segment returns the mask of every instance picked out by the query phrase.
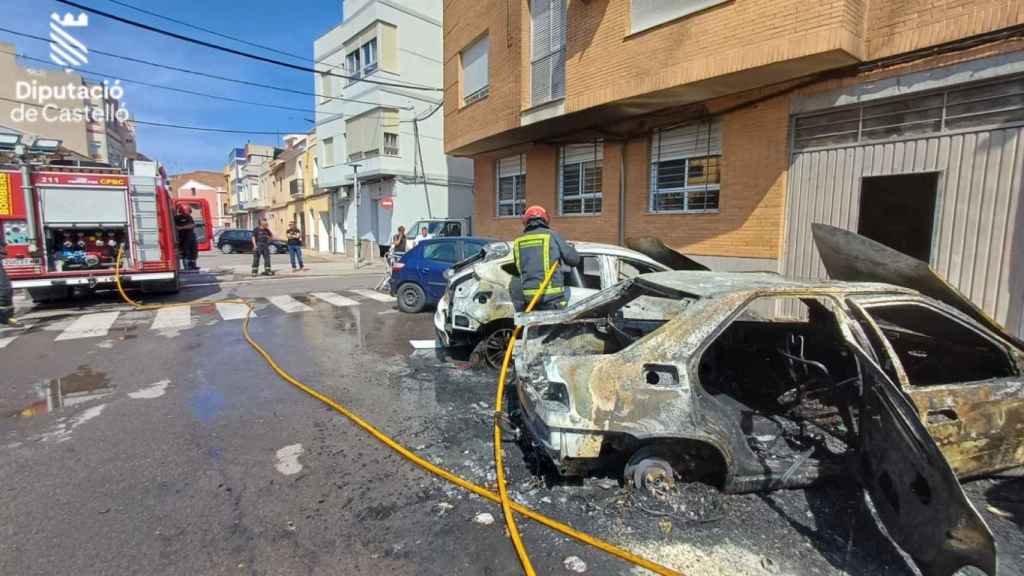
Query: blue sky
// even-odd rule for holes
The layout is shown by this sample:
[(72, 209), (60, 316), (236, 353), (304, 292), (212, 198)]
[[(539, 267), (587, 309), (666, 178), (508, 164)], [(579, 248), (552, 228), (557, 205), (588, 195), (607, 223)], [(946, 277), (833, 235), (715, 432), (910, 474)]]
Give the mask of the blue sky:
[[(249, 0), (245, 1), (127, 0), (135, 6), (252, 42), (311, 58), (315, 39), (341, 22), (341, 0)], [(310, 74), (223, 53), (147, 31), (91, 14), (88, 27), (76, 35), (92, 50), (98, 50), (210, 73), (312, 92), (315, 80)], [(137, 120), (232, 129), (304, 132), (313, 127), (312, 114), (244, 105), (125, 83), (124, 105)], [(251, 142), (280, 145), (280, 137), (193, 132), (161, 127), (137, 126), (139, 150), (164, 164), (170, 173), (199, 169), (222, 170), (231, 148)], [(92, 53), (84, 69), (162, 85), (169, 85), (234, 98), (313, 110), (314, 98), (213, 80), (124, 61)], [(39, 36), (48, 36), (50, 13), (78, 12), (52, 0), (0, 0), (4, 27)], [(126, 8), (105, 0), (80, 0), (81, 4), (188, 36), (298, 64), (312, 64), (232, 42)], [(47, 43), (0, 32), (0, 42), (15, 43), (18, 53), (49, 60)], [(31, 68), (47, 67), (37, 62), (25, 62)]]

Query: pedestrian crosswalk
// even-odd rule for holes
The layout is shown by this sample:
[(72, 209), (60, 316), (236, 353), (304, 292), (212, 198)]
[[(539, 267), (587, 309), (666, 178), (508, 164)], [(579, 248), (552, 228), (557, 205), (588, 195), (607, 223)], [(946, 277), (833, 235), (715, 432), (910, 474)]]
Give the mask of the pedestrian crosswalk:
[[(347, 295), (334, 292), (317, 292), (301, 295), (280, 295), (251, 299), (252, 313), (246, 304), (236, 301), (216, 302), (214, 306), (185, 304), (158, 309), (153, 312), (151, 320), (138, 312), (127, 310), (85, 313), (60, 322), (60, 326), (44, 329), (50, 333), (60, 331), (54, 340), (58, 342), (106, 337), (118, 323), (149, 324), (149, 329), (165, 335), (172, 335), (196, 326), (224, 321), (242, 320), (247, 316), (254, 318), (280, 313), (290, 315), (314, 312), (318, 308), (347, 308), (360, 306), (368, 302), (395, 302), (393, 297), (370, 290), (349, 290)], [(0, 329), (0, 350), (7, 348), (19, 338), (24, 337), (26, 330), (6, 331)], [(201, 314), (207, 317), (200, 319)]]

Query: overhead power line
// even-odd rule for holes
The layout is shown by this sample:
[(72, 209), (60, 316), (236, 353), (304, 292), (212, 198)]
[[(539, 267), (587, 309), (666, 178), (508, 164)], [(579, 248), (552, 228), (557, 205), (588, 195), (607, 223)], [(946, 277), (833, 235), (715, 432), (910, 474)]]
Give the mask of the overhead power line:
[(353, 81), (360, 81), (377, 85), (416, 90), (442, 92), (442, 88), (381, 81), (341, 74), (328, 70), (319, 70), (312, 67), (299, 65), (275, 59), (262, 56), (193, 38), (152, 26), (80, 4), (71, 0), (57, 0), (57, 2), (135, 27), (186, 42), (238, 56), (303, 72), (333, 76)]
[[(264, 107), (297, 112), (315, 113), (315, 110), (250, 101), (174, 87), (149, 83), (84, 69), (75, 70), (81, 74), (111, 79), (130, 84), (134, 84), (164, 90), (247, 105)], [(12, 55), (27, 60), (46, 64), (50, 64), (48, 60), (33, 57), (23, 53), (11, 52), (0, 49), (0, 53)]]
[[(90, 48), (90, 53), (114, 58), (126, 61), (201, 77), (282, 92), (300, 95), (311, 96), (327, 100), (343, 101), (378, 106), (378, 102), (335, 96), (265, 84), (203, 72), (175, 66), (163, 64), (123, 55)], [(0, 32), (5, 32), (17, 36), (31, 39), (42, 42), (49, 43), (49, 38), (34, 35), (16, 31), (5, 27), (0, 27)], [(409, 109), (407, 106), (402, 109)]]
[[(233, 129), (193, 126), (177, 124), (146, 121), (133, 118), (130, 121), (135, 124), (151, 126), (203, 132), (236, 134), (259, 135), (272, 135), (279, 136), (304, 133), (302, 130), (292, 131), (273, 131)], [(45, 108), (51, 106), (60, 112), (74, 112), (70, 109), (60, 107), (53, 104), (40, 104), (29, 101), (0, 97), (0, 100), (30, 106), (36, 108)]]
[(313, 62), (314, 60), (311, 58), (253, 42), (240, 38), (232, 36), (207, 28), (154, 12), (117, 0), (107, 0), (108, 2), (151, 16), (168, 21), (212, 35), (260, 49), (305, 61)]

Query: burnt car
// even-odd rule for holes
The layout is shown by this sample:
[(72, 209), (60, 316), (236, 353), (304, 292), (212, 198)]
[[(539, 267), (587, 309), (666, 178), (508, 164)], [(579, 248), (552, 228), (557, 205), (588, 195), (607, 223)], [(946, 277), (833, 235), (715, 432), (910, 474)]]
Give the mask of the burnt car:
[(528, 438), (563, 474), (574, 475), (598, 470), (622, 474), (624, 481), (642, 488), (662, 487), (677, 478), (710, 482), (731, 493), (807, 486), (832, 474), (852, 474), (862, 482), (890, 534), (911, 556), (926, 576), (952, 574), (967, 565), (995, 575), (995, 545), (990, 531), (965, 496), (957, 479), (988, 474), (1024, 464), (1024, 342), (1009, 334), (920, 262), (875, 242), (835, 228), (815, 226), (815, 238), (831, 281), (796, 280), (765, 273), (662, 272), (638, 276), (562, 310), (516, 315), (525, 332), (515, 352), (517, 411)]
[[(482, 360), (492, 368), (500, 367), (513, 327), (514, 306), (508, 287), (516, 271), (510, 242), (495, 242), (486, 246), (478, 253), (454, 265), (447, 274), (448, 284), (444, 295), (437, 304), (434, 323), (438, 339), (447, 347), (467, 346), (476, 348)], [(666, 247), (657, 239), (642, 237), (627, 240), (628, 248), (614, 245), (586, 242), (572, 242), (581, 259), (580, 265), (565, 271), (565, 284), (570, 287), (570, 303), (581, 300), (623, 280), (647, 273), (676, 269), (707, 270), (703, 265)]]

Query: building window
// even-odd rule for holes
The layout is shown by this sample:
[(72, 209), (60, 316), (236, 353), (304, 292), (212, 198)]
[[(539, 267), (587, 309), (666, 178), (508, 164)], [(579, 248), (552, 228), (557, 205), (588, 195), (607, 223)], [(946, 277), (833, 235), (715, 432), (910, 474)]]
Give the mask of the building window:
[(362, 69), (361, 66), (360, 49), (357, 49), (347, 54), (346, 59), (346, 69), (349, 75), (356, 78), (360, 77)]
[(536, 106), (552, 100), (563, 98), (565, 93), (565, 47), (566, 25), (566, 0), (532, 0), (530, 4), (532, 39), (531, 82), (532, 105)]
[(729, 0), (631, 0), (630, 23), (630, 29), (633, 34), (711, 7), (723, 3)]
[(652, 138), (651, 155), (650, 212), (698, 212), (715, 211), (719, 210), (721, 148), (719, 124), (715, 121), (707, 121), (672, 129), (656, 131)]
[(561, 215), (586, 214), (599, 214), (602, 209), (602, 177), (603, 143), (599, 141), (589, 143), (561, 146), (559, 153), (559, 187), (560, 211)]
[(377, 39), (373, 38), (364, 44), (361, 49), (362, 50), (363, 72), (365, 74), (369, 74), (377, 69)]
[(398, 134), (394, 133), (384, 132), (383, 136), (384, 144), (384, 155), (394, 156), (398, 156), (399, 154)]
[(525, 210), (526, 157), (521, 153), (520, 155), (504, 158), (497, 162), (497, 217), (515, 217), (521, 215)]
[(325, 138), (323, 142), (324, 146), (324, 164), (329, 167), (334, 165), (335, 163), (334, 143), (333, 138)]
[(390, 108), (375, 108), (356, 116), (351, 117), (346, 120), (346, 148), (349, 161), (355, 161), (378, 156), (382, 154), (382, 147), (387, 147), (387, 136), (386, 131), (394, 137), (393, 143), (397, 156), (397, 136), (396, 132), (400, 126), (398, 109)]
[(489, 70), (488, 66), (489, 36), (484, 36), (468, 47), (461, 53), (462, 75), (462, 90), (463, 106), (487, 97), (489, 90)]

